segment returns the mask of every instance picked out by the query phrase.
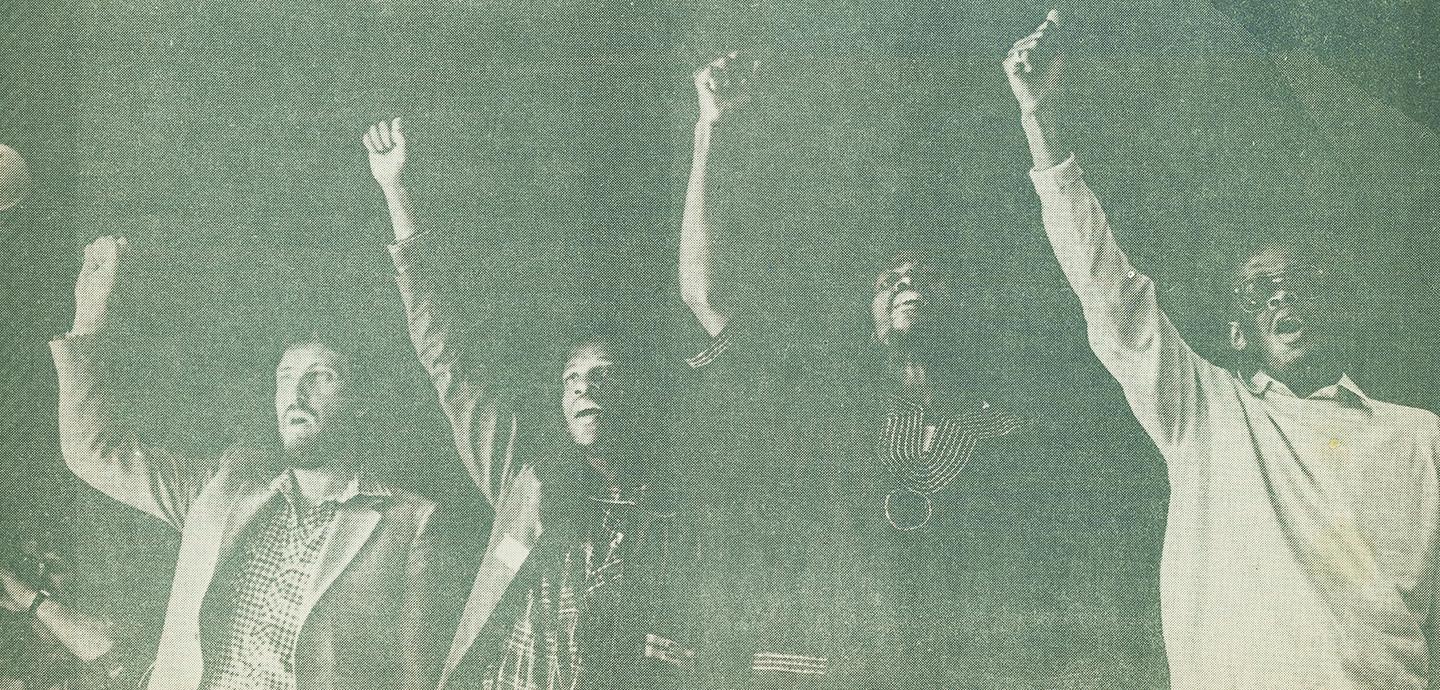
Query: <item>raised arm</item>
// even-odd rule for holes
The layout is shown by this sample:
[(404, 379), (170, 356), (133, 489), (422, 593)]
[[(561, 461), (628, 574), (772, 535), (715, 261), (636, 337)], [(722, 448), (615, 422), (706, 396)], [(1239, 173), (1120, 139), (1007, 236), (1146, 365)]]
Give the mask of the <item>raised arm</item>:
[(371, 126), (362, 137), (367, 153), (372, 174), (384, 194), (391, 219), (396, 244), (406, 242), (416, 234), (416, 225), (408, 193), (401, 180), (408, 154), (401, 118), (397, 117), (388, 122), (382, 121)]
[(396, 240), (389, 247), (397, 271), (396, 280), (406, 311), (408, 330), (419, 359), (436, 389), (441, 407), (451, 426), (457, 453), (484, 497), (495, 506), (506, 477), (512, 475), (514, 416), (500, 404), (495, 373), (500, 363), (482, 360), (460, 372), (454, 309), (435, 290), (433, 233), (419, 233), (402, 177), (407, 160), (407, 143), (400, 118), (373, 125), (363, 137), (373, 175), (386, 197)]
[(1002, 64), (1021, 109), (1021, 119), (1035, 166), (1031, 174), (1041, 201), (1044, 227), (1059, 264), (1080, 301), (1086, 322), (1089, 343), (1098, 358), (1121, 384), (1133, 412), (1163, 452), (1183, 444), (1197, 422), (1197, 408), (1206, 388), (1218, 376), (1227, 375), (1192, 352), (1160, 307), (1153, 281), (1134, 269), (1114, 239), (1101, 205), (1084, 181), (1075, 160), (1059, 142), (1055, 103), (1064, 66), (1058, 13), (1052, 10), (1035, 32), (1015, 43)]
[(686, 190), (679, 249), (679, 281), (682, 299), (696, 317), (702, 327), (713, 338), (723, 330), (730, 316), (715, 306), (711, 299), (712, 275), (711, 245), (713, 237), (707, 206), (708, 161), (713, 131), (725, 112), (744, 98), (744, 88), (758, 66), (758, 62), (751, 62), (748, 66), (737, 70), (738, 53), (732, 52), (707, 64), (693, 75), (699, 106), (699, 114), (694, 131), (692, 163)]
[(127, 248), (126, 238), (105, 236), (88, 244), (75, 291), (76, 306), (74, 324), (69, 334), (50, 343), (57, 372), (59, 400), (58, 418), (62, 453), (70, 469), (82, 480), (115, 499), (158, 518), (179, 530), (189, 505), (213, 471), (212, 463), (180, 457), (161, 449), (142, 445), (133, 434), (116, 426), (111, 417), (111, 405), (101, 362), (108, 353), (102, 335), (108, 320), (108, 311), (117, 273)]

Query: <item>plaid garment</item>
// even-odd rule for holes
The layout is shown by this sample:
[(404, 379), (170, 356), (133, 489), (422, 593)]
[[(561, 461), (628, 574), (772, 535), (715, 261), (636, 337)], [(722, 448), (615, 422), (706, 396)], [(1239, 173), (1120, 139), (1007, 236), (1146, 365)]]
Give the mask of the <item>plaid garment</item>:
[(200, 687), (207, 690), (295, 690), (294, 656), (302, 621), (299, 616), (309, 584), (318, 566), (318, 556), (332, 529), (338, 505), (360, 494), (377, 495), (387, 492), (372, 485), (361, 485), (358, 477), (341, 493), (306, 509), (293, 473), (287, 470), (272, 486), (283, 500), (272, 501), (275, 505), (243, 547), (240, 569), (232, 582), (232, 609), (222, 642), (220, 659), (206, 659), (204, 679)]
[(613, 590), (624, 575), (624, 554), (630, 550), (627, 536), (632, 508), (607, 504), (598, 515), (598, 527), (590, 537), (562, 553), (555, 564), (542, 570), (538, 583), (527, 590), (525, 605), (504, 642), (498, 663), (488, 670), (481, 685), (483, 690), (577, 690), (586, 686), (585, 658), (588, 651), (584, 636), (584, 626), (595, 621), (598, 597), (605, 591)]

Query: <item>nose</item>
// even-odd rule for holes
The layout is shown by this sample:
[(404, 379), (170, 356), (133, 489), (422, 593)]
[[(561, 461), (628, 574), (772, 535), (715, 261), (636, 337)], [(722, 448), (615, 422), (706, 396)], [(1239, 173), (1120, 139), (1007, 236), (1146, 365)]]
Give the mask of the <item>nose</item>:
[(296, 383), (295, 394), (297, 402), (303, 404), (307, 403), (312, 394), (313, 389), (316, 384), (314, 375), (304, 375)]
[(1283, 289), (1277, 289), (1267, 301), (1267, 306), (1271, 308), (1277, 308), (1281, 306), (1295, 303), (1294, 294), (1287, 290)]
[(913, 289), (913, 278), (907, 273), (900, 276), (900, 277), (896, 282), (895, 286), (897, 290), (906, 289)]

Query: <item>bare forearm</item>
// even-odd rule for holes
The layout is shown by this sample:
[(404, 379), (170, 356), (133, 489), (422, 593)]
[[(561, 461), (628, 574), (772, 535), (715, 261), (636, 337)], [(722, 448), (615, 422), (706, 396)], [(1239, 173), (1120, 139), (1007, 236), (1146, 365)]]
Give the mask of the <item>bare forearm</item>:
[(1066, 149), (1058, 142), (1055, 112), (1057, 99), (1061, 90), (1064, 68), (1064, 44), (1058, 11), (1052, 8), (1035, 31), (1015, 42), (1002, 63), (1008, 81), (1020, 107), (1022, 126), (1026, 134), (1035, 170), (1048, 170), (1067, 158)]
[(115, 644), (110, 634), (111, 624), (103, 619), (83, 613), (53, 599), (45, 599), (35, 610), (35, 619), (53, 634), (70, 652), (83, 661), (90, 662), (108, 653)]
[(1060, 141), (1053, 113), (1045, 110), (1022, 113), (1021, 123), (1026, 136), (1035, 170), (1045, 170), (1051, 168), (1068, 158), (1068, 151)]
[(726, 316), (715, 309), (711, 301), (712, 271), (711, 249), (712, 233), (707, 211), (707, 194), (708, 160), (714, 121), (703, 117), (696, 123), (692, 165), (687, 185), (679, 250), (680, 283), (682, 298), (705, 330), (713, 336), (722, 330), (727, 320)]
[(394, 232), (395, 242), (405, 242), (416, 234), (416, 223), (408, 192), (404, 185), (397, 181), (382, 187), (386, 200)]

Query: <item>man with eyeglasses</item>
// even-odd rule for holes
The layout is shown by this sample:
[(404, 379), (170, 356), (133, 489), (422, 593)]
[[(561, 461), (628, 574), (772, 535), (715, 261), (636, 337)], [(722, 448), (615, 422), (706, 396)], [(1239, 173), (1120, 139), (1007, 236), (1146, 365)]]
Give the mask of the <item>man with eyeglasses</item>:
[(1440, 510), (1436, 457), (1440, 454), (1440, 420), (1433, 413), (1370, 399), (1342, 370), (1344, 335), (1325, 274), (1292, 248), (1271, 246), (1247, 256), (1235, 273), (1230, 342), (1243, 361), (1238, 373), (1211, 364), (1191, 350), (1159, 306), (1155, 284), (1133, 268), (1114, 240), (1105, 215), (1074, 160), (1058, 143), (1054, 102), (1063, 75), (1057, 16), (1053, 11), (1035, 32), (1016, 43), (1004, 62), (1034, 161), (1033, 180), (1041, 200), (1045, 229), (1060, 264), (1081, 302), (1093, 351), (1120, 383), (1137, 418), (1160, 449), (1167, 463), (1172, 494), (1161, 571), (1161, 611), (1173, 688), (1355, 688), (1418, 689), (1436, 686), (1436, 597)]

